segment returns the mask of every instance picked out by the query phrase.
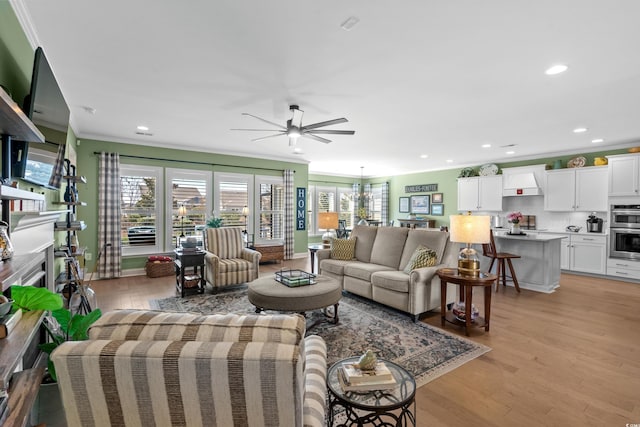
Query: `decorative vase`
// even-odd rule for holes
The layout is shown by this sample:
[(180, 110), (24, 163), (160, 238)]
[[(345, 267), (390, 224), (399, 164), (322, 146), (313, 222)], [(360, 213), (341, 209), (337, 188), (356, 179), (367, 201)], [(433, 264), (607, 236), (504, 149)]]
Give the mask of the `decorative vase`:
[(1, 260), (10, 259), (14, 253), (14, 249), (12, 243), (9, 238), (8, 231), (9, 226), (7, 222), (0, 221), (0, 256)]
[(512, 223), (511, 226), (510, 233), (513, 234), (521, 234), (521, 231), (519, 223)]

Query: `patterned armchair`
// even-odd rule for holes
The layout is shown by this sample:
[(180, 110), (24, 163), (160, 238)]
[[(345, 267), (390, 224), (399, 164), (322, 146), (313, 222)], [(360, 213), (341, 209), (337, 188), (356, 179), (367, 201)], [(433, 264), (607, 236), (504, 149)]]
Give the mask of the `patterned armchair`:
[(320, 336), (312, 335), (305, 338), (305, 319), (300, 315), (239, 315), (233, 314), (201, 315), (138, 310), (122, 310), (107, 313), (91, 328), (89, 340), (65, 342), (51, 354), (58, 377), (58, 382), (68, 426), (113, 426), (240, 426), (316, 427), (325, 426), (326, 394), (326, 344)]
[(242, 229), (235, 227), (225, 227), (221, 228), (206, 228), (205, 248), (207, 252), (205, 259), (205, 279), (215, 290), (228, 285), (244, 283), (254, 280), (258, 277), (259, 269), (259, 263), (261, 255), (258, 251), (246, 248), (242, 236)]

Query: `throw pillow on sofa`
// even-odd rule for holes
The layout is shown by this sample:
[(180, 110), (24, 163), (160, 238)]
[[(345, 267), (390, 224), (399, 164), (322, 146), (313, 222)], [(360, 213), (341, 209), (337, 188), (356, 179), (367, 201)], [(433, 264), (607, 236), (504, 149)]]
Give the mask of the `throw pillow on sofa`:
[(436, 251), (427, 247), (423, 245), (419, 245), (415, 250), (406, 266), (403, 271), (408, 274), (413, 270), (418, 268), (434, 266), (437, 262), (437, 255)]
[(331, 258), (339, 260), (350, 260), (354, 258), (355, 254), (356, 237), (345, 239), (332, 239), (331, 244)]

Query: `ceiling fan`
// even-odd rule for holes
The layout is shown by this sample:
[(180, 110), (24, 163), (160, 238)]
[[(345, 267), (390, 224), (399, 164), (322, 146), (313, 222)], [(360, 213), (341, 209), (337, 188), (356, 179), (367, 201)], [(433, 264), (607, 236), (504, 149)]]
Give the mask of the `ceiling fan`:
[(336, 124), (348, 122), (347, 118), (340, 118), (303, 126), (302, 123), (303, 111), (299, 109), (299, 105), (290, 105), (290, 110), (292, 113), (292, 118), (287, 121), (286, 127), (251, 114), (247, 113), (242, 113), (242, 115), (250, 116), (269, 124), (277, 127), (277, 129), (231, 129), (231, 130), (254, 131), (273, 131), (277, 132), (276, 134), (253, 139), (250, 141), (256, 141), (285, 135), (289, 137), (289, 146), (295, 146), (298, 138), (303, 137), (325, 143), (329, 143), (332, 141), (317, 134), (348, 135), (354, 135), (356, 131), (343, 130), (317, 129), (319, 128)]

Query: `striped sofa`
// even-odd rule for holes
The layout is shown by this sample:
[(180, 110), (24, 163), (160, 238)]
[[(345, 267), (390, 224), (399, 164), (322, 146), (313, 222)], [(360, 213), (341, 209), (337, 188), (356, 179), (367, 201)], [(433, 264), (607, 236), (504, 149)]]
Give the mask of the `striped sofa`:
[(52, 354), (67, 421), (69, 426), (271, 426), (324, 426), (326, 397), (326, 346), (323, 338), (313, 335), (305, 338), (305, 319), (299, 315), (202, 315), (134, 310), (108, 312), (90, 329), (90, 340), (63, 343)]
[(220, 228), (207, 228), (205, 232), (205, 249), (207, 253), (205, 257), (205, 279), (215, 290), (224, 286), (249, 282), (258, 278), (260, 252), (246, 248), (244, 243), (241, 229), (237, 227), (224, 227)]

